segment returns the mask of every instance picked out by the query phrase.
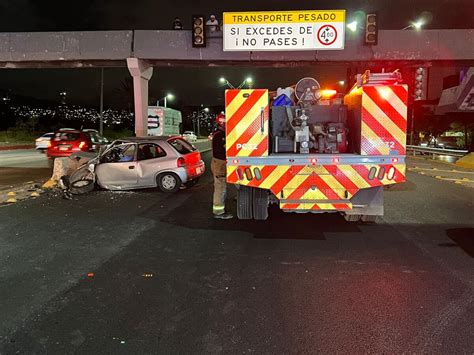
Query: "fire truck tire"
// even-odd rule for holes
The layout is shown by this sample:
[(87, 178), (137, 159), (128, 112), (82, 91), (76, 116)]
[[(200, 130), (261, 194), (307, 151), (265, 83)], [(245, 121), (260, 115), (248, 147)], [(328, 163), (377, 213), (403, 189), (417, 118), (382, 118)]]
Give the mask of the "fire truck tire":
[(361, 216), (362, 215), (352, 214), (344, 214), (344, 217), (346, 221), (351, 222), (358, 222), (360, 220)]
[(253, 198), (252, 188), (245, 186), (239, 186), (237, 197), (237, 215), (238, 219), (247, 220), (253, 218), (252, 208), (254, 207), (252, 202)]
[(361, 220), (362, 222), (371, 223), (376, 223), (378, 221), (378, 217), (380, 216), (372, 215), (363, 215), (361, 216)]
[(257, 188), (253, 188), (253, 216), (255, 220), (267, 220), (268, 216), (269, 194), (267, 190)]

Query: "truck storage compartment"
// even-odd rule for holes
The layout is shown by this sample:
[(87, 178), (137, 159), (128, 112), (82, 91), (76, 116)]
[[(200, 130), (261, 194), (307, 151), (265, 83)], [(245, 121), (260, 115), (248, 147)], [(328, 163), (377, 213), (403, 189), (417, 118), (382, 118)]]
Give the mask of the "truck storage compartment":
[(295, 106), (290, 107), (276, 106), (272, 107), (270, 125), (271, 153), (295, 153), (309, 154), (307, 153), (324, 154), (351, 153), (348, 148), (347, 107), (341, 104), (335, 104), (331, 105), (315, 105), (307, 106), (303, 108)]

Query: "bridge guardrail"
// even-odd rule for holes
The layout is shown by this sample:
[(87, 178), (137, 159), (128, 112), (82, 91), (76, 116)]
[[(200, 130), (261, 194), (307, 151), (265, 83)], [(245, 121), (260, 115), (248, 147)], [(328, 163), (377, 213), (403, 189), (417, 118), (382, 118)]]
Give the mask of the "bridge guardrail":
[(411, 151), (415, 157), (416, 153), (418, 153), (430, 154), (433, 158), (434, 159), (436, 155), (444, 155), (456, 157), (462, 157), (468, 153), (470, 152), (467, 150), (446, 149), (442, 148), (422, 147), (421, 146), (407, 145), (406, 147), (407, 151)]

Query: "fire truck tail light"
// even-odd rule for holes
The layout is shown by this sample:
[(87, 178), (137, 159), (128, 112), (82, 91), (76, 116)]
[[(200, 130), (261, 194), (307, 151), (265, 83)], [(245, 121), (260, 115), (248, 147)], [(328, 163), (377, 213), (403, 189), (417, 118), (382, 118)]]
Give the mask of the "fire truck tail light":
[(250, 169), (251, 168), (246, 168), (245, 171), (245, 175), (248, 181), (249, 179), (249, 181), (253, 179), (252, 173)]
[(392, 158), (392, 163), (398, 163), (399, 159), (397, 158)]
[(334, 164), (338, 164), (340, 160), (340, 159), (336, 157), (337, 158), (333, 158), (333, 162)]
[(386, 170), (385, 167), (383, 167), (383, 166), (379, 168), (379, 171), (377, 177), (379, 180), (383, 180), (383, 179), (385, 175)]
[(387, 179), (392, 180), (394, 178), (395, 174), (395, 169), (392, 165), (392, 167), (390, 167), (387, 173)]
[(242, 169), (239, 167), (237, 170), (237, 175), (239, 180), (243, 180), (244, 177)]
[(232, 162), (232, 163), (237, 165), (239, 162), (239, 160), (238, 159), (234, 159)]
[(313, 158), (314, 159), (310, 159), (310, 163), (314, 165), (318, 164), (317, 163), (317, 159)]
[(254, 168), (254, 175), (257, 181), (260, 181), (262, 178), (261, 173), (259, 168)]
[(368, 178), (369, 180), (373, 180), (374, 179), (377, 172), (377, 168), (375, 167), (371, 167), (369, 171)]

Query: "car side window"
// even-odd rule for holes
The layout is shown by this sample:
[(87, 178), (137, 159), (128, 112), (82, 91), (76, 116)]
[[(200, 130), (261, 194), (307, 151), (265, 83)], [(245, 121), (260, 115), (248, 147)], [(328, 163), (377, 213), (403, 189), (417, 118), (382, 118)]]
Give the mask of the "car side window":
[(134, 161), (135, 157), (136, 148), (136, 144), (121, 144), (116, 146), (115, 146), (102, 156), (101, 161), (102, 163), (106, 163), (127, 162)]
[(139, 161), (158, 158), (166, 156), (166, 152), (158, 145), (151, 143), (145, 143), (143, 144), (139, 144), (137, 156)]

